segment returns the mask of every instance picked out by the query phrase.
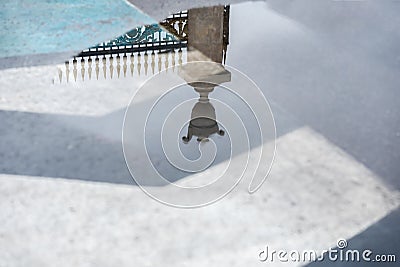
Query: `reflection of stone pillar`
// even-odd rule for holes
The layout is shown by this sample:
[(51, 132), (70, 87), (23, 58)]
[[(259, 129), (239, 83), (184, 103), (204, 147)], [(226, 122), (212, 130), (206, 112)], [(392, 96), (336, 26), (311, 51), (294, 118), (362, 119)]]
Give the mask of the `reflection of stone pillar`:
[(216, 119), (216, 115), (215, 110), (212, 104), (209, 102), (198, 101), (200, 102), (196, 103), (192, 109), (191, 118), (188, 129), (188, 135), (181, 138), (186, 143), (190, 141), (193, 136), (197, 136), (197, 141), (208, 140), (209, 136), (210, 136), (216, 133), (222, 137), (225, 133), (223, 130), (219, 129)]
[(210, 60), (218, 63), (222, 63), (224, 46), (224, 6), (212, 6), (214, 7), (197, 8), (188, 10), (188, 51), (195, 50), (199, 51), (202, 55), (198, 53), (188, 53), (187, 60), (188, 62)]
[(199, 99), (192, 109), (191, 118), (188, 129), (188, 135), (181, 138), (185, 143), (189, 142), (193, 136), (197, 136), (197, 141), (209, 140), (208, 137), (216, 133), (221, 136), (223, 136), (225, 132), (219, 129), (216, 119), (216, 115), (214, 107), (210, 102), (208, 96), (213, 91), (215, 86), (231, 80), (231, 73), (228, 71), (220, 64), (208, 62), (192, 62), (187, 65), (183, 66), (180, 73), (181, 77), (185, 79), (188, 84), (194, 88), (197, 93), (199, 93)]
[[(198, 101), (192, 109), (191, 118), (188, 129), (188, 135), (181, 138), (185, 143), (189, 142), (193, 136), (197, 136), (197, 141), (207, 140), (211, 135), (216, 134), (222, 136), (226, 133), (219, 128), (216, 119), (216, 112), (208, 97), (209, 93), (213, 91), (215, 86), (232, 80), (230, 72), (226, 70), (222, 64), (224, 53), (226, 49), (227, 41), (224, 37), (227, 29), (225, 13), (225, 6), (215, 6), (213, 7), (190, 9), (188, 12), (188, 29), (187, 33), (188, 39), (188, 45), (187, 62), (189, 63), (181, 68), (180, 75), (189, 85), (193, 87), (200, 97)], [(194, 62), (197, 61), (212, 61), (220, 64), (204, 62)]]

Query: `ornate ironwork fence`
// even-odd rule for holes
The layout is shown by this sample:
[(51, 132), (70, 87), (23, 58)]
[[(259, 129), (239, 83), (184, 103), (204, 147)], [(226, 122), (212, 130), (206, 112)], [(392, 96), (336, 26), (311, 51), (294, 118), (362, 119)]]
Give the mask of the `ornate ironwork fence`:
[(91, 56), (97, 56), (110, 54), (131, 53), (135, 53), (145, 51), (154, 51), (165, 52), (174, 49), (181, 49), (187, 47), (187, 11), (183, 11), (181, 12), (170, 16), (158, 24), (148, 25), (137, 27), (121, 36), (82, 51), (78, 56), (80, 57)]
[[(115, 75), (125, 77), (129, 71), (132, 77), (135, 71), (138, 75), (158, 72), (171, 66), (173, 72), (176, 66), (181, 65), (185, 61), (188, 43), (188, 11), (184, 11), (171, 15), (158, 24), (146, 25), (135, 28), (121, 36), (84, 50), (72, 59), (65, 62), (64, 67), (58, 69), (58, 75), (61, 84), (64, 74), (66, 82), (69, 81), (71, 71), (75, 82), (79, 73), (82, 81), (85, 80), (85, 76), (90, 80), (94, 74), (97, 80), (102, 72), (104, 79), (111, 78)], [(223, 56), (225, 61), (228, 42), (229, 40), (229, 6), (224, 6), (224, 41)]]

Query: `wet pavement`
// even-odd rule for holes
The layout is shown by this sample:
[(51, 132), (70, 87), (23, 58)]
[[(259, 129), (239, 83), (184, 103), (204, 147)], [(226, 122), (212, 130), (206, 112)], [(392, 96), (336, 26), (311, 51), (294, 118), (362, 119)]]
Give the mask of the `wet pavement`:
[[(3, 255), (6, 263), (21, 266), (30, 263), (41, 264), (31, 245), (19, 243), (19, 231), (29, 232), (27, 239), (47, 250), (50, 246), (41, 230), (32, 230), (35, 224), (51, 227), (38, 219), (47, 214), (39, 208), (48, 203), (55, 205), (47, 210), (61, 223), (51, 230), (56, 236), (74, 232), (56, 240), (57, 245), (44, 258), (47, 263), (62, 259), (66, 262), (79, 262), (88, 256), (80, 250), (91, 252), (90, 263), (103, 263), (118, 259), (122, 266), (133, 262), (148, 266), (158, 262), (148, 250), (155, 250), (171, 265), (181, 262), (192, 266), (208, 264), (241, 266), (245, 264), (258, 265), (257, 251), (267, 244), (286, 249), (325, 248), (334, 245), (338, 238), (345, 237), (358, 248), (372, 248), (384, 252), (398, 253), (396, 218), (398, 211), (400, 131), (398, 99), (399, 72), (398, 46), (400, 39), (395, 25), (397, 4), (314, 2), (306, 8), (295, 3), (271, 1), (230, 5), (228, 43), (222, 39), (220, 44), (212, 37), (211, 44), (188, 40), (196, 48), (189, 51), (185, 42), (172, 43), (177, 46), (162, 51), (158, 49), (93, 55), (82, 55), (54, 65), (23, 68), (5, 68), (0, 73), (1, 97), (0, 101), (1, 139), (0, 169), (2, 174), (3, 214), (7, 220), (2, 234), (4, 242), (10, 242), (30, 253), (25, 259), (15, 260), (20, 250), (10, 250)], [(219, 62), (226, 71), (231, 66), (243, 72), (258, 85), (268, 101), (274, 117), (277, 141), (276, 159), (268, 179), (260, 191), (253, 195), (247, 195), (244, 184), (231, 196), (203, 210), (186, 213), (163, 206), (147, 197), (135, 184), (126, 166), (121, 144), (121, 133), (126, 108), (134, 94), (154, 74), (183, 78), (181, 66), (200, 56), (201, 60)], [(223, 117), (216, 100), (228, 102), (247, 124), (251, 141), (257, 139), (256, 127), (251, 121), (251, 112), (237, 99), (219, 86), (207, 93), (212, 103), (199, 107), (201, 91), (189, 87), (190, 83), (166, 98), (161, 109), (155, 110), (149, 124), (149, 154), (158, 168), (167, 172), (171, 181), (186, 185), (194, 180), (218, 175), (227, 163), (230, 147), (225, 145), (231, 136), (221, 134), (229, 125), (219, 125), (219, 129), (204, 132), (192, 115), (208, 113), (206, 124)], [(178, 133), (183, 153), (191, 159), (199, 157), (198, 144), (209, 145), (201, 140), (209, 139), (221, 148), (206, 175), (195, 176), (170, 167), (160, 152), (156, 132), (168, 107), (182, 103), (187, 99), (197, 99), (188, 105), (183, 115), (187, 120)], [(156, 90), (147, 90), (136, 107), (144, 107), (155, 102), (158, 96)], [(271, 136), (264, 136), (263, 141), (252, 147), (255, 152), (263, 144), (273, 150), (274, 145)], [(133, 150), (133, 160), (142, 165), (143, 155), (137, 145)], [(232, 161), (233, 166), (240, 166), (244, 153), (237, 153)], [(88, 243), (114, 243), (114, 249), (107, 245), (93, 249)], [(30, 222), (15, 224), (24, 213), (29, 214)], [(160, 19), (147, 10), (148, 4), (142, 3), (138, 8)], [(110, 259), (100, 256), (106, 251), (112, 253)], [(143, 118), (143, 114), (134, 111), (133, 118)], [(195, 136), (187, 141), (191, 128)], [(263, 160), (263, 167), (268, 168), (269, 162)], [(150, 236), (158, 235), (157, 244)], [(198, 253), (185, 249), (192, 246)], [(337, 14), (342, 14), (342, 20), (336, 20)], [(375, 19), (374, 24), (369, 23), (372, 15)], [(70, 243), (63, 252), (64, 242)], [(96, 218), (105, 221), (99, 225)], [(211, 231), (205, 235), (204, 227)], [(92, 182), (108, 182), (101, 185)], [(156, 7), (152, 12), (159, 14)]]
[(144, 23), (155, 23), (158, 22), (125, 1), (111, 1), (107, 0), (95, 1), (67, 1), (63, 0), (51, 1), (39, 1), (35, 2), (23, 0), (3, 1), (0, 5), (1, 9), (0, 14), (3, 22), (3, 26), (0, 32), (0, 55), (2, 59), (0, 69), (6, 68), (48, 64), (63, 60), (85, 48), (94, 45), (103, 40), (115, 37), (121, 33), (127, 31), (136, 25)]

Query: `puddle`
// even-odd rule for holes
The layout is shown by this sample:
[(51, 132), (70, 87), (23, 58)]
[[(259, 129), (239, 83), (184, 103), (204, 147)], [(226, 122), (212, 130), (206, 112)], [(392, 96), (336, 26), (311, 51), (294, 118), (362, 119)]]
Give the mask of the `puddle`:
[[(160, 199), (174, 205), (195, 206), (214, 201), (228, 192), (244, 177), (249, 182), (256, 176), (252, 186), (252, 190), (259, 187), (267, 175), (274, 156), (275, 126), (270, 108), (262, 92), (250, 79), (234, 68), (225, 65), (228, 56), (229, 44), (230, 6), (212, 6), (214, 7), (197, 8), (173, 14), (158, 24), (140, 26), (115, 39), (104, 42), (85, 50), (58, 68), (58, 83), (65, 86), (77, 84), (85, 91), (85, 85), (107, 84), (111, 91), (113, 86), (127, 86), (129, 81), (141, 81), (141, 86), (137, 88), (125, 114), (123, 132), (123, 141), (125, 158), (130, 171), (136, 183), (142, 186), (159, 186), (174, 185), (178, 192), (165, 194), (161, 197), (152, 191)], [(181, 196), (182, 185), (192, 200), (182, 203), (167, 196)], [(210, 191), (216, 194), (209, 194), (202, 191), (211, 187), (220, 189)], [(235, 164), (230, 161), (236, 157)], [(267, 141), (272, 144), (263, 146)]]
[[(180, 131), (173, 138), (188, 159), (195, 160), (200, 156), (197, 139), (209, 139), (219, 147), (212, 167), (222, 163), (230, 156), (230, 135), (225, 126), (220, 123), (222, 112), (215, 99), (228, 103), (243, 119), (255, 148), (261, 143), (256, 133), (257, 127), (250, 109), (235, 94), (223, 88), (230, 87), (236, 78), (228, 68), (232, 66), (241, 71), (255, 82), (272, 105), (279, 137), (305, 125), (317, 130), (330, 140), (356, 157), (379, 174), (389, 179), (396, 170), (395, 161), (387, 157), (381, 159), (382, 164), (375, 164), (375, 155), (396, 155), (397, 147), (386, 145), (395, 143), (397, 128), (395, 123), (397, 113), (398, 71), (382, 63), (389, 62), (386, 57), (396, 43), (389, 19), (379, 17), (379, 25), (388, 26), (388, 32), (381, 32), (378, 27), (367, 28), (369, 15), (378, 12), (370, 8), (357, 8), (357, 18), (349, 16), (343, 21), (337, 21), (334, 29), (321, 22), (321, 14), (329, 13), (332, 18), (339, 12), (346, 12), (346, 5), (357, 6), (357, 3), (319, 3), (311, 6), (312, 10), (325, 12), (304, 13), (298, 10), (276, 12), (273, 1), (266, 3), (246, 3), (230, 6), (228, 40), (225, 50), (222, 38), (198, 39), (216, 43), (205, 44), (206, 49), (200, 55), (201, 47), (190, 51), (190, 44), (165, 30), (161, 34), (166, 43), (177, 45), (172, 49), (143, 50), (134, 52), (127, 52), (105, 54), (105, 67), (103, 63), (103, 54), (98, 56), (98, 72), (96, 72), (96, 55), (78, 57), (69, 59), (69, 75), (67, 80), (65, 64), (60, 64), (61, 82), (57, 68), (40, 72), (45, 68), (39, 67), (24, 70), (12, 69), (2, 71), (3, 79), (1, 102), (3, 109), (30, 112), (35, 115), (14, 113), (24, 118), (25, 132), (42, 132), (42, 128), (58, 129), (59, 125), (72, 128), (68, 132), (71, 140), (77, 140), (74, 153), (62, 150), (72, 142), (67, 138), (61, 138), (59, 151), (53, 148), (44, 138), (36, 148), (47, 146), (51, 152), (46, 157), (50, 164), (38, 162), (36, 166), (18, 167), (19, 173), (45, 174), (49, 176), (66, 177), (73, 176), (88, 180), (130, 183), (131, 179), (126, 170), (121, 148), (121, 132), (125, 111), (134, 93), (151, 77), (159, 73), (185, 83), (185, 78), (178, 69), (197, 57), (211, 59), (214, 55), (207, 55), (207, 51), (217, 51), (216, 61), (231, 72), (231, 81), (222, 83), (209, 93), (210, 102), (213, 106), (218, 129), (213, 124), (214, 115), (211, 107), (210, 133), (195, 134), (197, 130), (192, 130), (192, 137), (186, 145), (181, 138), (190, 136), (189, 127), (193, 109), (198, 101), (199, 95), (191, 85), (184, 84), (162, 98), (163, 104), (158, 105), (151, 114), (149, 125), (157, 133), (161, 128), (160, 124), (171, 109), (190, 99), (196, 99), (184, 110), (185, 124), (175, 126)], [(186, 180), (191, 174), (176, 171), (168, 164), (163, 167), (169, 172), (169, 181)], [(148, 90), (141, 97), (143, 105), (155, 102), (160, 96), (156, 90)], [(109, 165), (97, 163), (93, 160), (98, 154), (107, 157), (107, 162), (120, 162), (110, 171)], [(154, 154), (162, 152), (160, 136), (148, 134), (148, 138), (154, 138)], [(376, 35), (388, 53), (379, 54), (382, 49), (373, 42), (360, 42), (369, 39), (371, 35)], [(63, 155), (63, 160), (70, 163), (68, 169), (55, 162), (55, 154)], [(183, 32), (188, 19), (184, 18), (180, 29), (178, 21), (173, 27), (176, 31)], [(99, 138), (108, 145), (99, 145), (94, 153), (90, 148)], [(79, 145), (82, 131), (91, 142)], [(359, 22), (346, 29), (346, 22), (353, 18)], [(25, 151), (24, 146), (20, 146), (5, 151)], [(77, 154), (88, 155), (86, 160), (77, 160)], [(30, 159), (36, 159), (33, 150), (26, 155)], [(161, 154), (158, 161), (161, 166), (166, 160)], [(21, 139), (27, 138), (22, 131), (17, 130)], [(213, 32), (209, 29), (200, 36), (208, 36)], [(81, 167), (83, 162), (89, 165), (93, 163), (95, 167)], [(59, 115), (49, 124), (46, 119), (53, 120), (51, 114)], [(94, 170), (86, 173), (78, 168)], [(54, 77), (54, 84), (49, 86), (50, 79)], [(225, 134), (219, 136), (219, 130), (223, 130)], [(66, 131), (59, 130), (60, 137)], [(140, 31), (145, 31), (146, 27), (140, 27)], [(220, 19), (220, 27), (225, 27)], [(376, 109), (379, 105), (386, 109)], [(4, 157), (12, 157), (10, 152)], [(197, 124), (194, 120), (191, 129)], [(334, 7), (335, 13), (328, 7)], [(270, 140), (266, 137), (264, 144)]]
[[(145, 25), (135, 28), (121, 36), (85, 50), (72, 59), (65, 62), (64, 66), (58, 66), (58, 79), (60, 83), (72, 80), (76, 82), (94, 79), (102, 79), (125, 78), (129, 76), (153, 75), (169, 68), (174, 72), (176, 66), (181, 66), (187, 62), (196, 60), (193, 55), (188, 58), (187, 51), (189, 37), (192, 51), (197, 50), (203, 52), (204, 56), (197, 60), (210, 60), (221, 63), (223, 58), (225, 59), (229, 36), (229, 6), (219, 6), (210, 8), (190, 10), (191, 19), (188, 18), (188, 11), (184, 11), (171, 15), (158, 24)], [(198, 31), (194, 30), (197, 24), (205, 18), (194, 20), (195, 17), (199, 17), (202, 13), (221, 21), (219, 26), (205, 25)], [(208, 47), (211, 39), (218, 40), (215, 47)], [(210, 40), (203, 43), (199, 42), (205, 34)], [(192, 25), (193, 31), (189, 32), (189, 21), (193, 21)], [(217, 27), (221, 27), (218, 32), (212, 33), (199, 31), (216, 31)], [(213, 51), (214, 55), (207, 55), (208, 51)], [(214, 14), (209, 12), (213, 10)], [(222, 36), (213, 36), (218, 34)]]
[[(12, 214), (17, 227), (28, 233), (19, 223), (27, 219), (54, 217), (54, 224), (64, 220), (68, 225), (58, 225), (60, 229), (69, 229), (76, 237), (88, 236), (80, 221), (89, 217), (111, 226), (88, 235), (100, 237), (100, 244), (113, 244), (115, 251), (126, 251), (128, 247), (139, 248), (118, 258), (118, 262), (141, 261), (147, 263), (148, 248), (169, 244), (161, 258), (174, 264), (186, 260), (202, 265), (209, 262), (230, 262), (240, 265), (250, 259), (256, 260), (266, 241), (274, 241), (274, 247), (284, 247), (289, 241), (300, 250), (315, 246), (329, 246), (335, 242), (333, 234), (357, 237), (348, 244), (354, 245), (375, 233), (361, 231), (396, 206), (395, 196), (369, 168), (392, 179), (399, 177), (399, 119), (399, 76), (394, 59), (397, 31), (390, 30), (397, 24), (382, 23), (377, 13), (394, 20), (399, 15), (372, 8), (374, 4), (343, 1), (320, 1), (306, 5), (292, 1), (278, 1), (288, 12), (285, 16), (276, 12), (263, 3), (248, 3), (223, 7), (190, 10), (168, 18), (162, 26), (152, 24), (133, 29), (121, 37), (83, 51), (66, 64), (0, 71), (1, 93), (0, 131), (2, 141), (0, 164), (8, 196), (16, 197), (4, 214)], [(192, 217), (153, 205), (137, 188), (115, 187), (114, 183), (134, 183), (158, 201), (178, 207), (198, 207), (221, 199), (239, 183), (238, 194)], [(275, 147), (275, 132), (272, 115), (264, 99), (271, 100), (279, 134), (277, 161), (273, 168), (273, 175), (254, 196), (249, 197), (245, 190), (253, 191), (259, 188), (270, 169)], [(182, 253), (182, 248), (205, 243), (211, 249), (199, 250), (198, 259), (190, 253)], [(56, 177), (111, 183), (107, 184), (52, 182)], [(122, 236), (135, 236), (133, 243), (113, 242)], [(168, 225), (173, 236), (160, 235), (160, 225)], [(62, 248), (67, 237), (60, 238), (60, 247), (41, 243), (40, 247)], [(75, 224), (65, 219), (68, 209), (76, 216)], [(96, 261), (110, 261), (110, 255), (103, 253)], [(88, 250), (84, 242), (75, 242), (79, 247), (76, 251)], [(170, 257), (172, 250), (178, 250), (180, 258)], [(221, 233), (229, 238), (214, 238), (213, 233)], [(71, 255), (60, 250), (48, 255)], [(200, 226), (212, 226), (207, 234)], [(11, 235), (11, 241), (25, 238)], [(87, 216), (81, 217), (85, 211), (94, 211)], [(125, 235), (124, 228), (135, 230)], [(154, 241), (154, 245), (145, 244), (144, 240)], [(122, 220), (120, 214), (132, 216)], [(355, 6), (352, 12), (346, 5)], [(54, 208), (49, 211), (40, 206)], [(107, 240), (107, 232), (113, 235)]]

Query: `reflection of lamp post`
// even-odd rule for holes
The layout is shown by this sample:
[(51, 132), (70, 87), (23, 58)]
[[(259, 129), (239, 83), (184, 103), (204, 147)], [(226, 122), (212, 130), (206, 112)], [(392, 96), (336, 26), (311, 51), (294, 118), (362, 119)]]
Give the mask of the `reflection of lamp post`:
[(226, 10), (224, 6), (216, 6), (214, 7), (198, 8), (189, 10), (188, 15), (188, 49), (187, 62), (189, 63), (181, 68), (180, 75), (200, 96), (198, 102), (192, 107), (191, 118), (188, 129), (188, 134), (181, 139), (186, 143), (189, 142), (193, 136), (197, 136), (197, 141), (208, 140), (209, 136), (216, 133), (222, 136), (226, 133), (219, 129), (216, 119), (216, 112), (208, 97), (209, 93), (213, 91), (215, 86), (231, 80), (231, 73), (225, 69), (221, 63), (226, 49), (227, 40), (226, 39), (227, 31)]
[(197, 141), (203, 141), (203, 140), (207, 141), (210, 135), (217, 133), (222, 137), (225, 133), (224, 131), (219, 129), (219, 127), (216, 121), (216, 117), (215, 110), (213, 106), (209, 101), (205, 102), (199, 100), (192, 109), (191, 118), (188, 129), (188, 133), (187, 136), (183, 136), (182, 139), (187, 144), (191, 139), (193, 135), (197, 137)]
[(193, 135), (198, 136), (197, 141), (208, 140), (209, 136), (216, 133), (223, 137), (224, 131), (219, 129), (216, 119), (216, 115), (215, 110), (208, 97), (210, 92), (214, 90), (215, 86), (231, 80), (231, 73), (225, 69), (222, 65), (211, 62), (192, 62), (182, 67), (180, 74), (186, 81), (200, 96), (198, 101), (192, 109), (190, 124), (189, 122), (188, 134), (181, 139), (186, 143), (190, 141)]

